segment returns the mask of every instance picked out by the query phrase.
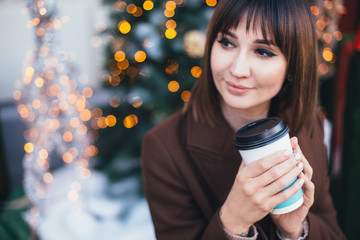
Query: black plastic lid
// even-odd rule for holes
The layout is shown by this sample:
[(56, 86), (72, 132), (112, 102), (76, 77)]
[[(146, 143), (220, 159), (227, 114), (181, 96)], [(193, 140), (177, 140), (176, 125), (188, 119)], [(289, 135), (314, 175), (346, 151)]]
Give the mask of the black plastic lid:
[(269, 144), (273, 142), (287, 134), (289, 130), (288, 126), (283, 123), (280, 118), (274, 117), (266, 118), (258, 120), (247, 125), (242, 128), (236, 132), (236, 138), (235, 145), (236, 149), (241, 150), (246, 150), (258, 148)]

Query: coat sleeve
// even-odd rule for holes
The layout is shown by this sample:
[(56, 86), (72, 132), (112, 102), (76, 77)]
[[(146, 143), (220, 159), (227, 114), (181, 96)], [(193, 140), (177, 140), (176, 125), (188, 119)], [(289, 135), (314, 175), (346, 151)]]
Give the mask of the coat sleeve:
[[(316, 173), (318, 179), (315, 183), (315, 202), (308, 215), (309, 227), (309, 235), (308, 239), (311, 240), (323, 239), (326, 240), (339, 240), (346, 239), (341, 230), (338, 224), (337, 220), (337, 216), (329, 190), (330, 181), (328, 174), (328, 168), (326, 148), (324, 144), (322, 144), (319, 159), (314, 159), (317, 163), (317, 169), (314, 168), (314, 176)], [(318, 117), (314, 124), (313, 129), (312, 135), (318, 143), (322, 143), (324, 138), (323, 125), (323, 121)], [(318, 146), (318, 144), (311, 147), (314, 148), (314, 146)]]
[(143, 175), (144, 191), (149, 205), (156, 234), (158, 240), (187, 240), (196, 239), (217, 240), (226, 239), (225, 233), (222, 227), (219, 217), (219, 210), (214, 214), (210, 221), (207, 221), (201, 212), (187, 186), (175, 163), (176, 157), (162, 140), (154, 132), (150, 131), (145, 136), (143, 141), (141, 154)]

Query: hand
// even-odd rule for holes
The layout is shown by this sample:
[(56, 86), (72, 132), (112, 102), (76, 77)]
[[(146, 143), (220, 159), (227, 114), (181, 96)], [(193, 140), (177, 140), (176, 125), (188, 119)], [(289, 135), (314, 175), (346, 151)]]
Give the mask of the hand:
[(298, 191), (303, 186), (300, 184), (295, 184), (283, 191), (282, 190), (292, 182), (295, 178), (301, 174), (303, 164), (300, 163), (289, 150), (283, 150), (246, 165), (242, 162), (231, 190), (221, 210), (222, 213), (220, 217), (222, 222), (227, 230), (234, 234), (240, 234), (247, 231), (251, 225), (265, 217), (274, 207), (288, 199)]
[(313, 171), (309, 163), (302, 153), (296, 137), (293, 137), (291, 140), (292, 145), (295, 156), (300, 157), (302, 162), (304, 166), (304, 171), (298, 175), (299, 180), (303, 179), (304, 183), (303, 192), (304, 190), (304, 203), (297, 209), (289, 213), (280, 215), (271, 215), (273, 220), (281, 232), (287, 237), (292, 239), (296, 239), (302, 235), (303, 231), (303, 223), (314, 200), (314, 184), (311, 182)]

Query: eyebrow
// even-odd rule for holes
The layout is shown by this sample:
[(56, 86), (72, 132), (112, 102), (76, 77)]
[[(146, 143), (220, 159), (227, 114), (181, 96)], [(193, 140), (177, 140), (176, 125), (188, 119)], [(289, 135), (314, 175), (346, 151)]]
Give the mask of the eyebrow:
[[(254, 42), (254, 43), (261, 44), (271, 45), (275, 45), (275, 44), (272, 40), (260, 39), (256, 39)], [(222, 34), (227, 35), (228, 35), (233, 38), (237, 39), (236, 35), (234, 33), (227, 31), (226, 32), (222, 32)]]
[(270, 45), (275, 45), (273, 41), (271, 40), (262, 39), (258, 39), (253, 42), (255, 43), (263, 44)]

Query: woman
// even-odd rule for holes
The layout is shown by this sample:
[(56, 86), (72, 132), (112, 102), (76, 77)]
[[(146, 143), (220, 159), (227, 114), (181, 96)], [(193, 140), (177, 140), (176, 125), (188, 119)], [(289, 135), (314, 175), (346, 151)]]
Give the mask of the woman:
[[(305, 0), (221, 0), (216, 8), (209, 24), (203, 67), (203, 74), (193, 87), (191, 99), (182, 112), (175, 114), (148, 132), (144, 138), (142, 152), (144, 187), (151, 212), (158, 240), (165, 239), (289, 239), (345, 239), (336, 221), (336, 213), (328, 191), (329, 183), (327, 172), (326, 150), (323, 141), (323, 132), (322, 123), (315, 113), (317, 96), (317, 49), (315, 32), (308, 6)], [(238, 152), (234, 147), (235, 132), (246, 124), (268, 116), (277, 116), (287, 123), (291, 129), (293, 153), (281, 151), (245, 166)], [(270, 213), (273, 208), (293, 195), (302, 187), (304, 192), (304, 202), (302, 206), (288, 214), (274, 215)], [(297, 182), (281, 192), (297, 176)]]

